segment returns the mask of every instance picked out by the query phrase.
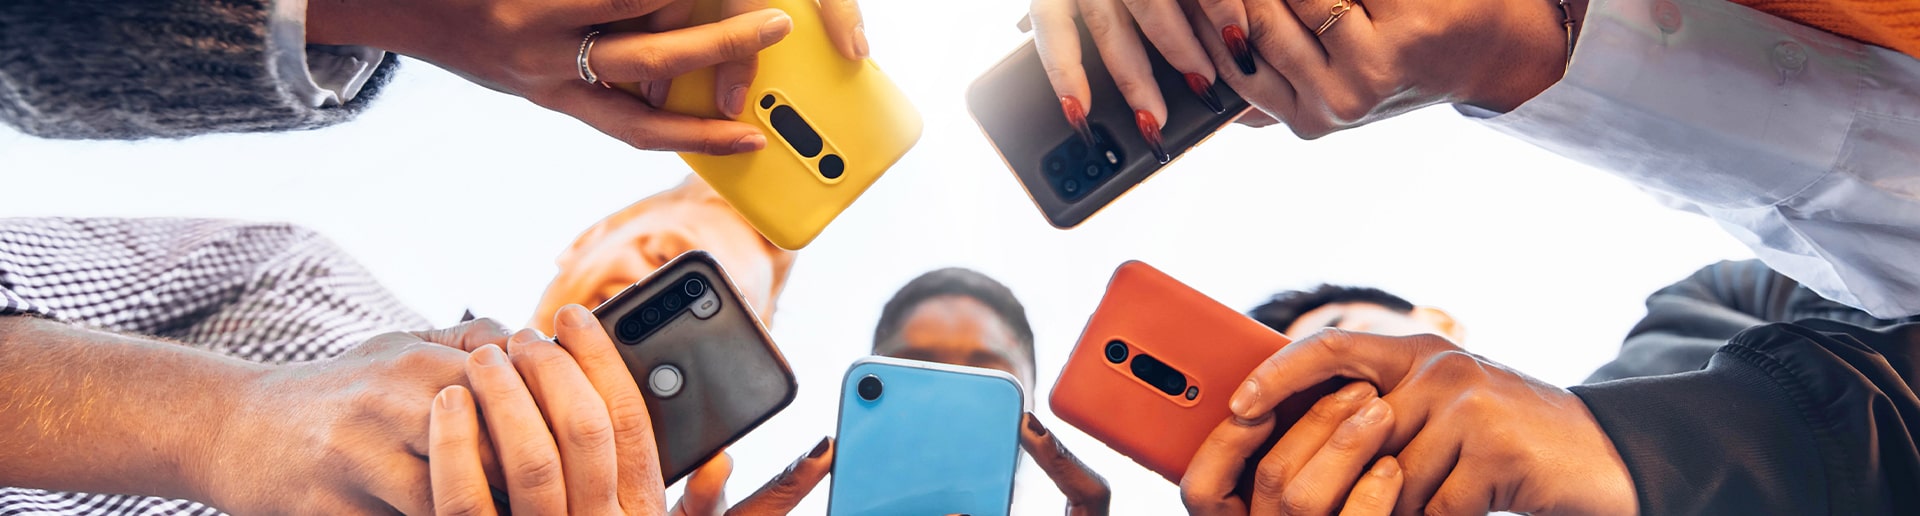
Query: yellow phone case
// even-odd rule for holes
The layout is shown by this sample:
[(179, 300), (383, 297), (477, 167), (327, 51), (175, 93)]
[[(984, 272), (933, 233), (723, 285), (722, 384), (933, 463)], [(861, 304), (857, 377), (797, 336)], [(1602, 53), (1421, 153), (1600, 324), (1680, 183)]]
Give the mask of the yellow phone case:
[[(827, 35), (816, 0), (769, 0), (768, 6), (781, 9), (793, 19), (794, 29), (787, 37), (759, 53), (758, 70), (746, 96), (745, 110), (735, 120), (758, 127), (768, 136), (768, 146), (760, 151), (723, 156), (681, 152), (680, 156), (762, 234), (777, 246), (794, 251), (804, 247), (914, 145), (923, 129), (920, 116), (905, 96), (870, 59), (855, 61), (842, 57)], [(713, 68), (704, 68), (673, 79), (664, 108), (673, 112), (708, 118), (723, 118), (717, 108)], [(822, 144), (813, 156), (807, 156), (777, 130), (772, 122), (777, 112), (796, 113), (817, 133)], [(722, 19), (718, 0), (700, 0), (694, 8), (693, 22), (706, 23)], [(829, 178), (820, 165), (837, 158), (844, 168), (838, 177)], [(636, 85), (626, 84), (621, 88), (637, 92)]]

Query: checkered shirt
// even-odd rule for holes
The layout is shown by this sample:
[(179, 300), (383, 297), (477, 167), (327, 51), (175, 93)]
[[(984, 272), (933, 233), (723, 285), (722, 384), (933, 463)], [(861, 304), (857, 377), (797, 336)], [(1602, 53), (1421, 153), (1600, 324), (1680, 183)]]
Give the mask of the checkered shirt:
[[(278, 364), (334, 357), (383, 331), (427, 329), (427, 321), (401, 304), (362, 267), (315, 232), (288, 225), (188, 219), (0, 219), (0, 316), (33, 315), (91, 327), (163, 337), (202, 349), (257, 362)], [(222, 514), (215, 509), (190, 501), (138, 496), (93, 494), (0, 487), (0, 516)]]

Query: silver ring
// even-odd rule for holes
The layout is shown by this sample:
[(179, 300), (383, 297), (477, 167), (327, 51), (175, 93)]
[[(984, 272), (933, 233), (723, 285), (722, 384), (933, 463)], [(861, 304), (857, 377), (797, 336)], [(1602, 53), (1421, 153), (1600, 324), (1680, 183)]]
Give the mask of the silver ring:
[(590, 63), (590, 51), (595, 41), (602, 32), (594, 30), (586, 34), (581, 44), (577, 60), (578, 72), (580, 79), (589, 83), (596, 84), (600, 82), (596, 74), (592, 71)]

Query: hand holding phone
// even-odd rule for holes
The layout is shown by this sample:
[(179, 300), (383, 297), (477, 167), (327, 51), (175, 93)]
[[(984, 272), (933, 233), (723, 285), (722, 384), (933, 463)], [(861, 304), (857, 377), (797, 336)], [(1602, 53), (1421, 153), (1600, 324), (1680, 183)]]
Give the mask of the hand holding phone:
[(709, 253), (695, 250), (679, 256), (594, 310), (642, 391), (651, 417), (665, 481), (669, 486), (790, 404), (797, 392), (796, 378), (749, 306), (745, 304), (729, 277)]
[[(1051, 225), (1064, 229), (1076, 226), (1125, 194), (1246, 111), (1250, 106), (1223, 83), (1211, 86), (1218, 99), (1170, 94), (1166, 100), (1166, 121), (1156, 132), (1160, 141), (1151, 140), (1138, 129), (1140, 121), (1110, 76), (1091, 35), (1082, 24), (1080, 31), (1081, 56), (1092, 97), (1090, 106), (1066, 105), (1067, 100), (1055, 94), (1033, 40), (1026, 43), (973, 82), (966, 95), (971, 115)], [(1146, 50), (1153, 77), (1162, 91), (1182, 91), (1190, 88), (1185, 77), (1150, 46)]]

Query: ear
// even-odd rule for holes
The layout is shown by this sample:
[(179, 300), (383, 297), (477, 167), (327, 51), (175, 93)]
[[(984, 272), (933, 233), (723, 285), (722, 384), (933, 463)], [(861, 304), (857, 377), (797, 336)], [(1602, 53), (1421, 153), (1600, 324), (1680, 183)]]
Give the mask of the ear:
[(1425, 306), (1416, 306), (1410, 314), (1413, 318), (1428, 324), (1438, 329), (1442, 335), (1457, 343), (1463, 342), (1466, 334), (1464, 327), (1452, 316), (1446, 312), (1437, 308)]

